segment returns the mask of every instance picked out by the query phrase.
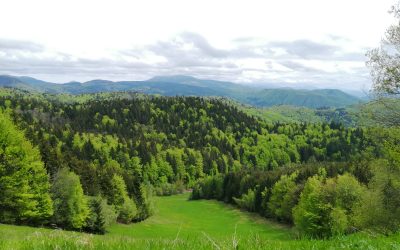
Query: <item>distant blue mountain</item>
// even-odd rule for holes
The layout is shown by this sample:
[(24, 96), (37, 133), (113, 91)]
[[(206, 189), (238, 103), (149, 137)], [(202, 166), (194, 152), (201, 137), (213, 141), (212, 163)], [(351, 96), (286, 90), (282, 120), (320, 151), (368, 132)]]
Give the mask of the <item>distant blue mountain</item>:
[(342, 107), (357, 103), (361, 99), (336, 89), (326, 89), (306, 90), (286, 88), (262, 89), (262, 88), (221, 81), (199, 79), (189, 76), (182, 75), (166, 76), (157, 76), (145, 81), (111, 81), (98, 79), (82, 83), (78, 82), (71, 82), (63, 84), (59, 84), (43, 81), (30, 77), (18, 77), (4, 75), (0, 77), (0, 87), (12, 87), (32, 91), (52, 93), (61, 93), (78, 94), (103, 92), (134, 91), (149, 94), (158, 94), (168, 96), (218, 96), (231, 98), (244, 103), (256, 106), (265, 107), (280, 105), (286, 105), (301, 106), (313, 108), (324, 107)]

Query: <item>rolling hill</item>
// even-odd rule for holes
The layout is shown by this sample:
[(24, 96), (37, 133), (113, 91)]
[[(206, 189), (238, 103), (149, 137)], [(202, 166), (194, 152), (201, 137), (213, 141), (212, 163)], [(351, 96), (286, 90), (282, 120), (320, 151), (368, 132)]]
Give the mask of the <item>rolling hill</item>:
[(124, 91), (135, 91), (148, 94), (158, 94), (168, 96), (218, 96), (231, 98), (246, 104), (261, 107), (267, 107), (283, 105), (288, 105), (313, 108), (328, 107), (343, 107), (357, 103), (361, 100), (338, 89), (321, 89), (309, 90), (285, 88), (263, 89), (263, 88), (244, 85), (228, 82), (200, 79), (188, 76), (176, 75), (178, 76), (157, 76), (145, 81), (117, 81), (117, 82), (99, 79), (81, 83), (79, 82), (71, 82), (62, 84), (58, 84), (39, 80), (31, 77), (19, 77), (4, 75), (0, 77), (0, 87), (12, 87), (32, 91), (52, 93), (64, 93), (75, 94)]

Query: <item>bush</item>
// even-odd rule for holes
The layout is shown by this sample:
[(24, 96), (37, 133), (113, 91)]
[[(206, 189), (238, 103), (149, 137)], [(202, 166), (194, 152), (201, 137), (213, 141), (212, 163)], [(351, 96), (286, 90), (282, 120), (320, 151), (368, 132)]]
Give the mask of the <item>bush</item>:
[(224, 179), (223, 175), (215, 175), (213, 176), (209, 176), (203, 179), (199, 180), (198, 181), (193, 187), (192, 196), (191, 194), (191, 199), (216, 199), (221, 200), (223, 197), (224, 192), (223, 187), (223, 183)]
[(172, 195), (179, 194), (183, 193), (185, 189), (183, 182), (178, 180), (178, 181), (172, 184), (170, 183), (163, 183), (156, 187), (155, 190), (155, 194), (158, 196), (168, 196)]
[(249, 189), (246, 194), (243, 194), (241, 198), (233, 198), (235, 202), (240, 208), (245, 209), (251, 212), (254, 212), (255, 210), (255, 194), (254, 190), (250, 189)]
[(126, 224), (130, 223), (133, 220), (137, 213), (137, 209), (135, 203), (130, 199), (126, 199), (123, 204), (120, 210), (118, 218), (118, 221)]

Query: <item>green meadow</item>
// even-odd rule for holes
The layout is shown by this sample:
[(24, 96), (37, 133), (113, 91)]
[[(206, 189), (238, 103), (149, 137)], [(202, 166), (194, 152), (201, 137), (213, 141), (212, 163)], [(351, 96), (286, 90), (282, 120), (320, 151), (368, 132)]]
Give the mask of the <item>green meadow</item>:
[(292, 229), (264, 219), (254, 214), (241, 211), (234, 207), (215, 201), (202, 200), (196, 201), (188, 201), (188, 194), (184, 194), (167, 197), (155, 197), (155, 203), (156, 210), (153, 216), (142, 222), (128, 225), (116, 224), (111, 227), (106, 235), (96, 235), (58, 230), (20, 226), (0, 225), (0, 249), (332, 249), (400, 249), (400, 235), (394, 235), (387, 237), (365, 234), (357, 234), (335, 238), (328, 240), (315, 240), (297, 239)]
[(111, 235), (119, 235), (144, 239), (154, 238), (154, 235), (167, 239), (184, 238), (196, 236), (198, 237), (209, 236), (216, 239), (226, 239), (230, 238), (236, 234), (245, 237), (256, 235), (267, 239), (282, 240), (290, 240), (292, 236), (292, 232), (289, 228), (272, 223), (254, 214), (244, 212), (220, 202), (212, 200), (204, 200), (188, 201), (188, 194), (184, 194), (166, 197), (157, 197), (155, 206), (156, 208), (155, 215), (144, 221), (139, 223), (126, 225), (117, 224), (109, 229)]

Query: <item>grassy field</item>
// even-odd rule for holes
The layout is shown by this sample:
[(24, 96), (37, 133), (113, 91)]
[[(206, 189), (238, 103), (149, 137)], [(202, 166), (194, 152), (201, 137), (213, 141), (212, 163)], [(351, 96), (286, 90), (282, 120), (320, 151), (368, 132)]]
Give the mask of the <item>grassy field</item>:
[(165, 239), (175, 239), (177, 234), (181, 237), (202, 236), (205, 234), (220, 239), (228, 238), (235, 234), (244, 236), (255, 235), (271, 239), (287, 240), (291, 238), (291, 230), (277, 224), (268, 223), (267, 221), (253, 214), (239, 211), (237, 208), (230, 207), (221, 202), (204, 200), (188, 201), (188, 194), (184, 194), (167, 197), (156, 197), (156, 210), (155, 215), (143, 222), (129, 225), (122, 225), (118, 224), (110, 228), (110, 234), (141, 238), (152, 238), (156, 235)]
[(0, 249), (188, 249), (318, 249), (400, 249), (400, 234), (387, 237), (359, 234), (337, 238), (325, 241), (321, 240), (295, 240), (291, 229), (265, 220), (255, 215), (243, 212), (219, 202), (213, 201), (187, 201), (188, 194), (168, 197), (156, 197), (156, 204), (157, 209), (155, 215), (144, 222), (128, 225), (117, 224), (111, 227), (107, 235), (93, 235), (81, 233), (19, 226), (0, 225)]

